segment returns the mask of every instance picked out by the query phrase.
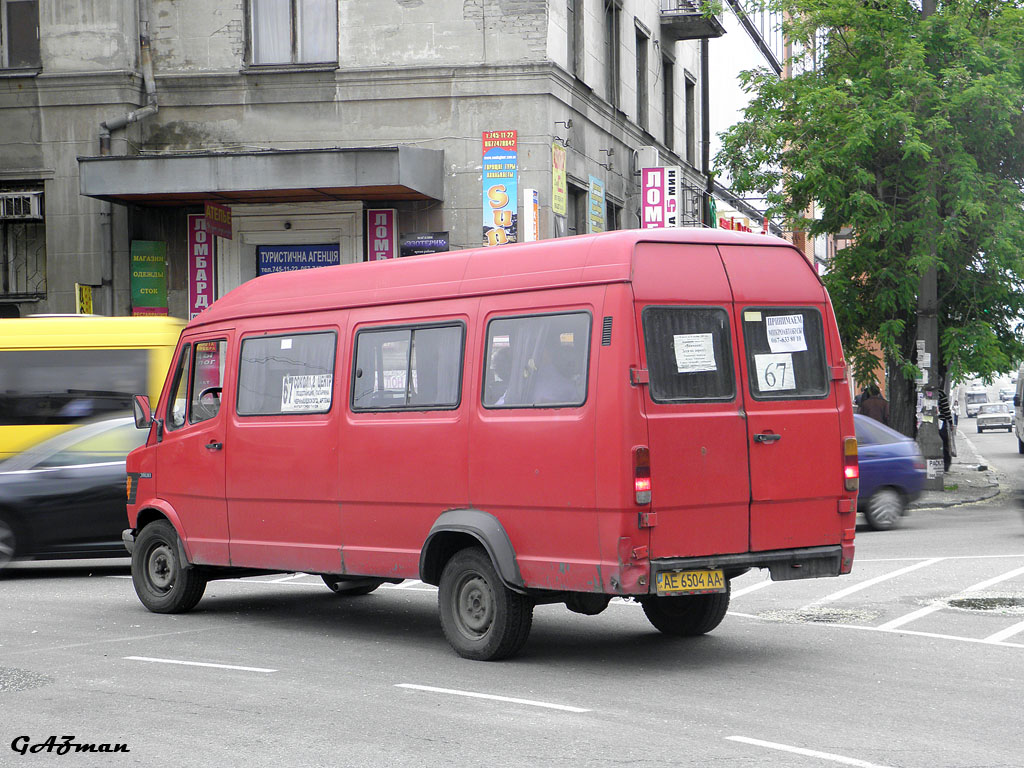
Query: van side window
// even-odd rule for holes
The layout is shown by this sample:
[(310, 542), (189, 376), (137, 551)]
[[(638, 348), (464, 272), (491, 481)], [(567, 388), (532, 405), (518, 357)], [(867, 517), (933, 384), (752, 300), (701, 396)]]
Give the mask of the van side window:
[(743, 310), (742, 321), (750, 390), (753, 397), (758, 400), (787, 399), (812, 399), (826, 396), (829, 390), (822, 317), (816, 309), (787, 307), (754, 308), (748, 307)]
[(464, 325), (457, 323), (440, 326), (360, 330), (356, 335), (351, 408), (354, 411), (453, 409), (460, 405)]
[(586, 311), (562, 314), (494, 319), (488, 324), (487, 341), (487, 365), (484, 377), (482, 400), (484, 406), (490, 408), (553, 407), (581, 406), (586, 398), (591, 316)]
[(243, 338), (240, 357), (237, 414), (242, 416), (294, 414), (299, 413), (327, 413), (331, 408), (332, 402), (337, 334), (330, 332), (319, 332)]
[(226, 352), (226, 340), (199, 341), (194, 345), (193, 378), (189, 409), (189, 423), (197, 423), (213, 418), (219, 411), (221, 400)]
[(191, 344), (185, 344), (180, 357), (167, 407), (167, 412), (165, 418), (166, 427), (171, 430), (184, 426), (186, 422), (186, 407), (188, 400), (188, 393), (191, 365)]
[(722, 307), (656, 307), (645, 307), (642, 313), (643, 331), (647, 364), (649, 371), (651, 399), (657, 402), (729, 401), (735, 397), (736, 389), (729, 315)]

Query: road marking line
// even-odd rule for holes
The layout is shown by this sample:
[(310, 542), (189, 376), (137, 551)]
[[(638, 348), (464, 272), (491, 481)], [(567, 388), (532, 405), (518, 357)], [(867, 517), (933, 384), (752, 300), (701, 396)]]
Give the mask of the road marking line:
[(156, 658), (134, 656), (122, 657), (126, 660), (132, 660), (156, 663), (172, 664), (213, 668), (266, 673), (273, 673), (277, 671), (276, 669), (263, 668), (220, 664)]
[(769, 586), (774, 583), (770, 580), (763, 580), (746, 587), (731, 592), (731, 597), (735, 598), (749, 593)]
[(840, 599), (848, 595), (875, 585), (876, 584), (905, 574), (921, 568), (929, 566), (942, 561), (945, 558), (933, 558), (928, 560), (922, 561), (898, 570), (858, 583), (839, 591), (815, 600), (812, 604), (830, 602)]
[(1024, 574), (1024, 566), (971, 586), (952, 596), (942, 603), (937, 603), (918, 610), (883, 624), (877, 628), (884, 630), (891, 630), (945, 608), (948, 600), (954, 599), (959, 595), (963, 595), (983, 590), (989, 587), (1020, 575)]
[(309, 574), (303, 573), (296, 573), (278, 578), (269, 580), (268, 583), (282, 583), (303, 578)]
[[(1002, 647), (1024, 648), (1024, 644), (1001, 641), (990, 641), (986, 639), (956, 636), (937, 633), (902, 629), (898, 630), (888, 630), (877, 627), (865, 625), (857, 625), (827, 622), (804, 621), (806, 622), (799, 622), (805, 626), (814, 625), (822, 627), (857, 630), (890, 634), (905, 635), (958, 641), (962, 642), (991, 645), (998, 645)], [(728, 611), (728, 615), (763, 621), (774, 621), (757, 615), (733, 611)]]
[(395, 687), (424, 691), (499, 701), (579, 713), (591, 712), (589, 709), (538, 701), (465, 691), (412, 684), (396, 684)]
[(886, 768), (881, 765), (854, 758), (772, 742), (739, 736), (725, 737), (731, 741), (778, 750), (805, 756), (813, 757), (862, 768)]
[(988, 637), (984, 638), (984, 642), (995, 643), (1000, 643), (1008, 638), (1020, 633), (1024, 631), (1024, 621), (1006, 628)]
[(409, 579), (399, 584), (383, 585), (381, 586), (389, 586), (395, 589), (407, 589), (425, 586), (423, 581), (413, 579)]

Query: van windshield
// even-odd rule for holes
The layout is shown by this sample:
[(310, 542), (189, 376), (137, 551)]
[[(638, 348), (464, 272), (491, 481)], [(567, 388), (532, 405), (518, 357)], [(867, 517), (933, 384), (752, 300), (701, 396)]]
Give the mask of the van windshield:
[(966, 402), (972, 404), (987, 403), (987, 394), (984, 392), (968, 392), (966, 395)]

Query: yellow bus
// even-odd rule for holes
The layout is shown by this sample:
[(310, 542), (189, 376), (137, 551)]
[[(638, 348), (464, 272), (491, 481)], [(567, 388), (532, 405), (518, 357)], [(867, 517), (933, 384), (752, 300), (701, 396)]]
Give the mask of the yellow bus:
[(0, 320), (0, 459), (5, 459), (44, 439), (67, 429), (78, 421), (130, 410), (133, 394), (148, 393), (152, 399), (158, 396), (184, 321), (168, 317), (107, 317), (79, 315), (41, 316)]

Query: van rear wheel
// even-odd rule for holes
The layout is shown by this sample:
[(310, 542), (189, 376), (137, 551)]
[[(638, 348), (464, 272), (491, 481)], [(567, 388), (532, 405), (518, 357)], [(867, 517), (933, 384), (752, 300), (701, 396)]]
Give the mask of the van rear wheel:
[(456, 652), (464, 658), (476, 660), (498, 660), (514, 656), (526, 642), (532, 625), (533, 604), (530, 599), (507, 588), (500, 579), (488, 555), (477, 546), (458, 551), (446, 564), (441, 575), (438, 595), (440, 620), (445, 637)]
[(198, 568), (184, 568), (179, 558), (179, 539), (174, 527), (164, 519), (145, 525), (137, 539), (132, 554), (132, 576), (134, 587), (141, 601), (146, 608), (155, 613), (184, 613), (194, 608), (204, 593), (208, 581)]
[(675, 636), (696, 636), (704, 634), (716, 628), (725, 617), (729, 605), (731, 592), (731, 583), (727, 581), (727, 592), (684, 596), (659, 597), (652, 596), (639, 599), (645, 614), (653, 626), (662, 633)]

